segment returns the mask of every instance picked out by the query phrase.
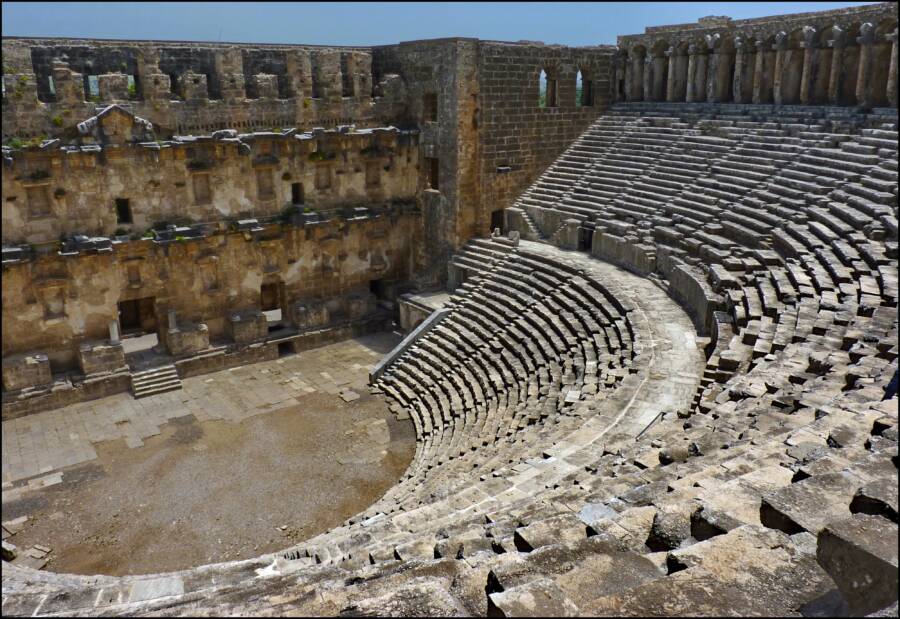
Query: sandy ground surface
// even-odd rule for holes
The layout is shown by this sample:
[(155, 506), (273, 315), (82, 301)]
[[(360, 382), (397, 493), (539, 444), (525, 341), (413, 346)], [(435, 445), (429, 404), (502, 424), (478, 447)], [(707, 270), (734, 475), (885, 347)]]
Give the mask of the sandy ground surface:
[(198, 421), (194, 414), (172, 419), (138, 448), (127, 447), (125, 438), (96, 443), (97, 459), (63, 468), (61, 483), (25, 492), (3, 505), (3, 522), (27, 515), (25, 525), (10, 540), (22, 551), (36, 544), (52, 548), (45, 569), (65, 573), (124, 575), (176, 570), (211, 562), (248, 558), (287, 547), (337, 525), (374, 502), (399, 479), (414, 455), (415, 437), (412, 422), (395, 420), (380, 397), (359, 389), (360, 398), (348, 403), (337, 395), (321, 392), (295, 396), (298, 404), (237, 422), (225, 420)]

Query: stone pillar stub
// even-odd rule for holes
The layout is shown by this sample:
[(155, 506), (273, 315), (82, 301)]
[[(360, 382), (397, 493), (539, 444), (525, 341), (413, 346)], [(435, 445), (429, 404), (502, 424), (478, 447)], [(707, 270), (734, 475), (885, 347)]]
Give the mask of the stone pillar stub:
[(898, 105), (897, 95), (898, 51), (897, 43), (898, 33), (897, 28), (893, 33), (885, 37), (892, 42), (891, 54), (887, 84), (887, 99), (890, 106), (895, 107)]
[(168, 330), (177, 330), (177, 325), (176, 312), (174, 309), (170, 309), (167, 311), (168, 323)]
[(115, 344), (120, 341), (119, 330), (119, 325), (117, 320), (113, 320), (108, 323), (109, 335), (109, 340), (111, 344)]

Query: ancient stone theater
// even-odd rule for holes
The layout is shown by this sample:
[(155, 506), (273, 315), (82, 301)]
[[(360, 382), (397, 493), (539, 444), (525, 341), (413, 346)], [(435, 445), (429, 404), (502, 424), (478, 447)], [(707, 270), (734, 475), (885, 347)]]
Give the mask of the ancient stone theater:
[(885, 3), (740, 21), (721, 15), (618, 37), (617, 44), (580, 47), (448, 37), (371, 47), (6, 37), (2, 42), (2, 225), (3, 615), (39, 615), (634, 615), (896, 616), (898, 593), (898, 218), (897, 6)]

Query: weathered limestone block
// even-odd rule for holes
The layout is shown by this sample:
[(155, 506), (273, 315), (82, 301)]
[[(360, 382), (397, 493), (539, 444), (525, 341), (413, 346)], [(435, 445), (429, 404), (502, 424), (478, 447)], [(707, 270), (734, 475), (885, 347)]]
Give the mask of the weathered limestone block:
[(313, 97), (327, 100), (340, 99), (342, 94), (340, 63), (340, 51), (317, 51), (312, 53), (312, 74), (313, 88), (311, 93)]
[(243, 345), (264, 340), (268, 333), (267, 320), (265, 314), (258, 310), (249, 310), (240, 312), (234, 312), (229, 315), (226, 324), (226, 333), (235, 343)]
[(653, 247), (645, 244), (635, 244), (623, 237), (604, 232), (599, 234), (595, 232), (592, 242), (592, 255), (599, 258), (623, 265), (630, 269), (645, 275), (654, 272), (656, 268), (656, 255)]
[(186, 72), (178, 77), (178, 91), (185, 101), (197, 101), (208, 100), (207, 75), (190, 72)]
[(167, 75), (163, 73), (153, 73), (146, 76), (142, 81), (141, 85), (143, 98), (148, 101), (168, 101), (171, 96), (171, 78)]
[(37, 83), (34, 74), (4, 74), (2, 77), (6, 94), (7, 100), (14, 105), (22, 105), (33, 106), (37, 101)]
[(103, 341), (85, 342), (80, 345), (78, 351), (78, 360), (82, 373), (86, 376), (107, 372), (113, 372), (126, 367), (124, 351), (121, 342), (112, 343), (103, 339)]
[(578, 229), (581, 222), (577, 219), (572, 218), (565, 220), (555, 235), (555, 243), (559, 248), (574, 250), (578, 248)]
[(166, 350), (173, 356), (180, 356), (189, 355), (209, 348), (209, 334), (207, 325), (203, 323), (195, 324), (187, 322), (182, 322), (175, 329), (163, 330)]
[(849, 518), (827, 525), (818, 537), (817, 558), (819, 563), (832, 578), (848, 603), (850, 617), (870, 614), (887, 606), (898, 599), (898, 526), (885, 518), (866, 514), (855, 514)]
[(285, 60), (286, 74), (283, 78), (287, 80), (287, 90), (290, 95), (301, 100), (308, 99), (311, 95), (312, 83), (310, 55), (308, 51), (302, 50), (290, 50), (285, 52)]
[(358, 293), (349, 295), (345, 299), (345, 303), (346, 313), (349, 319), (354, 320), (370, 315), (376, 310), (377, 298), (373, 293)]
[(56, 101), (61, 104), (74, 105), (82, 104), (85, 100), (84, 83), (82, 74), (74, 72), (69, 68), (68, 64), (58, 61), (54, 61), (52, 69), (52, 74), (56, 95)]
[(721, 297), (715, 294), (706, 282), (684, 265), (676, 265), (669, 275), (671, 289), (695, 316), (695, 324), (699, 335), (707, 335), (710, 331), (714, 311), (724, 310), (724, 302)]
[(233, 102), (245, 99), (246, 95), (245, 86), (245, 78), (242, 72), (226, 72), (220, 74), (220, 90), (221, 98), (226, 101)]
[(258, 74), (253, 76), (257, 90), (258, 98), (265, 99), (277, 99), (279, 94), (277, 76), (270, 74)]
[(121, 101), (128, 100), (128, 80), (127, 75), (119, 73), (112, 73), (108, 74), (103, 74), (98, 76), (98, 87), (100, 99), (105, 102), (114, 101)]
[(8, 391), (14, 391), (30, 387), (36, 387), (50, 384), (52, 380), (49, 358), (45, 353), (32, 353), (31, 354), (13, 355), (2, 359), (2, 377), (4, 389)]
[(816, 535), (828, 522), (847, 515), (850, 504), (859, 484), (839, 472), (813, 476), (774, 491), (764, 496), (760, 510), (760, 520), (766, 526), (778, 529), (790, 534), (806, 530)]
[(551, 580), (544, 578), (538, 578), (530, 582), (501, 592), (491, 593), (488, 599), (488, 615), (499, 617), (540, 616), (548, 617), (553, 616), (579, 616), (579, 609)]
[(514, 535), (514, 542), (517, 549), (521, 552), (530, 552), (545, 545), (579, 541), (587, 537), (586, 525), (575, 514), (563, 514), (533, 523), (527, 526), (516, 529)]
[(401, 296), (398, 303), (400, 318), (400, 326), (404, 331), (409, 332), (415, 328), (429, 316), (433, 309), (424, 306), (411, 300), (411, 295), (407, 294)]
[(296, 328), (301, 330), (317, 328), (327, 325), (330, 321), (330, 313), (325, 304), (319, 301), (306, 300), (293, 304), (290, 313), (290, 320)]

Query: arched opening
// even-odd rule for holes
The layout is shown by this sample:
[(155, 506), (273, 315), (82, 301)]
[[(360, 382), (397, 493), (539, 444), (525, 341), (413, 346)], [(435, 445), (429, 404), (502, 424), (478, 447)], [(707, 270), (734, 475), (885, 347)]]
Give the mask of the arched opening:
[(693, 70), (689, 72), (688, 100), (693, 102), (706, 101), (706, 96), (707, 73), (709, 52), (707, 45), (705, 41), (699, 41), (690, 45), (689, 50), (693, 64)]
[(630, 50), (626, 76), (626, 83), (627, 99), (630, 101), (641, 101), (644, 97), (644, 60), (647, 52), (643, 46), (635, 46)]
[(735, 57), (734, 42), (730, 36), (725, 36), (717, 39), (713, 52), (713, 58), (710, 67), (710, 77), (711, 83), (708, 87), (712, 102), (731, 102), (733, 98), (733, 81)]
[(542, 69), (539, 76), (539, 93), (538, 100), (540, 108), (548, 108), (557, 107), (557, 80), (549, 75), (546, 71)]
[(668, 77), (668, 60), (665, 55), (665, 51), (669, 48), (668, 42), (664, 40), (659, 40), (651, 48), (651, 58), (650, 69), (653, 73), (650, 77), (650, 87), (649, 100), (656, 101), (665, 101), (666, 97), (666, 89)]
[(814, 57), (810, 79), (809, 91), (810, 103), (815, 104), (826, 104), (828, 100), (828, 91), (834, 51), (827, 43), (834, 38), (834, 25), (822, 30), (816, 38)]
[(791, 32), (786, 43), (787, 47), (782, 51), (783, 55), (781, 69), (781, 103), (786, 104), (798, 104), (800, 100), (801, 78), (802, 79), (804, 51), (801, 44), (803, 40), (802, 30), (798, 29)]
[(754, 93), (754, 103), (766, 104), (774, 102), (773, 93), (773, 81), (775, 66), (776, 53), (773, 49), (774, 41), (774, 36), (769, 37), (757, 42), (757, 52), (756, 69)]
[(881, 22), (876, 29), (875, 42), (872, 46), (870, 62), (869, 91), (869, 100), (873, 106), (888, 106), (889, 102), (887, 89), (890, 63), (891, 62), (892, 42), (885, 37), (895, 31), (897, 27), (897, 19), (888, 19)]
[(859, 63), (860, 48), (855, 39), (859, 36), (860, 23), (856, 23), (846, 29), (847, 33), (846, 39), (847, 45), (843, 50), (840, 69), (842, 74), (837, 92), (837, 103), (841, 105), (857, 105), (856, 91)]
[(674, 101), (684, 101), (686, 94), (688, 62), (688, 42), (683, 42), (673, 49), (674, 63), (669, 62), (674, 65), (668, 76), (668, 80), (671, 84), (667, 97)]
[(753, 87), (756, 64), (756, 49), (752, 40), (745, 37), (738, 37), (735, 41), (736, 54), (732, 86), (732, 97), (734, 102), (741, 103), (751, 103), (753, 95)]
[(576, 107), (589, 107), (593, 105), (593, 81), (588, 78), (586, 78), (583, 71), (579, 70), (576, 75)]

